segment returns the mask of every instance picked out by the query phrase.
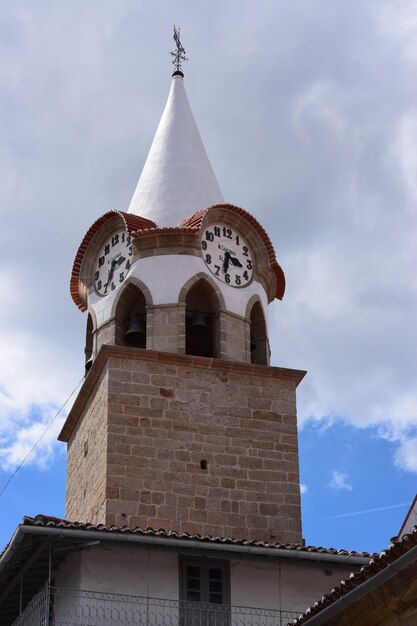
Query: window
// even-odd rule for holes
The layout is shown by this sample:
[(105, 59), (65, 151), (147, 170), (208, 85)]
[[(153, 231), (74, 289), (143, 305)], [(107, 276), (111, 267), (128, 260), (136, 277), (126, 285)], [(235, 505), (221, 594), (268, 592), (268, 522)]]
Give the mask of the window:
[(181, 625), (186, 626), (228, 626), (230, 622), (230, 611), (226, 605), (230, 605), (229, 563), (225, 561), (218, 561), (191, 559), (183, 559), (180, 565), (180, 577), (182, 606), (181, 611)]

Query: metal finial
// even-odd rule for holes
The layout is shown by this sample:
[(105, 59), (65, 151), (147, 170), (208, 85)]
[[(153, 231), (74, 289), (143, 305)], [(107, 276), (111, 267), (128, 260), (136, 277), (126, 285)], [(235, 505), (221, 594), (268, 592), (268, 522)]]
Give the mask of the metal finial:
[(189, 61), (185, 55), (185, 50), (180, 40), (180, 28), (177, 29), (174, 24), (174, 33), (173, 38), (176, 44), (176, 50), (169, 53), (172, 57), (172, 62), (175, 68), (173, 76), (177, 74), (183, 76), (182, 67), (182, 61)]

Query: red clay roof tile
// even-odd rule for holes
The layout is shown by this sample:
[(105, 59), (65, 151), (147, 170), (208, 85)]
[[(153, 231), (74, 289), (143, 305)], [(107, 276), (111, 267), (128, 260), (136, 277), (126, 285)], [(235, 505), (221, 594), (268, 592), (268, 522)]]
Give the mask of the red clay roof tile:
[(357, 587), (377, 574), (377, 573), (393, 563), (401, 556), (417, 545), (417, 525), (409, 533), (404, 535), (400, 540), (394, 539), (388, 548), (384, 550), (379, 554), (374, 554), (367, 565), (363, 566), (358, 572), (350, 574), (349, 578), (340, 582), (339, 586), (332, 589), (329, 593), (324, 595), (304, 612), (300, 617), (292, 621), (291, 626), (301, 626), (308, 623), (309, 619), (350, 592)]
[(222, 537), (209, 535), (190, 534), (185, 532), (169, 531), (162, 528), (156, 529), (148, 527), (146, 528), (96, 524), (65, 520), (60, 518), (40, 514), (33, 518), (25, 516), (23, 520), (23, 525), (30, 526), (60, 528), (77, 529), (81, 531), (86, 530), (93, 530), (116, 533), (137, 534), (141, 535), (170, 537), (203, 542), (251, 546), (275, 549), (336, 555), (353, 556), (368, 558), (378, 556), (363, 552), (348, 551), (341, 549), (327, 548), (312, 546), (307, 546), (300, 544), (284, 544), (259, 540), (251, 540), (243, 538)]

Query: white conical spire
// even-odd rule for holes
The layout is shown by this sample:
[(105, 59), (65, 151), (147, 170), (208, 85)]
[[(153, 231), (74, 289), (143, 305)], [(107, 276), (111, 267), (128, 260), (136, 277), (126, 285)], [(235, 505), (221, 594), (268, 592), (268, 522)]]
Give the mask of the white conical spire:
[(141, 175), (129, 207), (128, 211), (152, 220), (159, 226), (176, 226), (187, 216), (196, 211), (224, 201), (223, 197), (211, 166), (187, 99), (181, 72), (179, 72), (174, 74), (168, 100)]

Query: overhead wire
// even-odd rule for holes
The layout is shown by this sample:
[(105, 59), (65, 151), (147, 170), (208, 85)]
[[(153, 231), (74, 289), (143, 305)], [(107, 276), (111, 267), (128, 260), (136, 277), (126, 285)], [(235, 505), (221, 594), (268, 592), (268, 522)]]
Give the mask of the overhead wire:
[(34, 444), (24, 458), (19, 464), (3, 486), (0, 491), (0, 497), (1, 497), (15, 476), (30, 456), (60, 414), (80, 386), (83, 381), (85, 377), (84, 374), (81, 379), (57, 412), (50, 422), (49, 422), (37, 441)]

